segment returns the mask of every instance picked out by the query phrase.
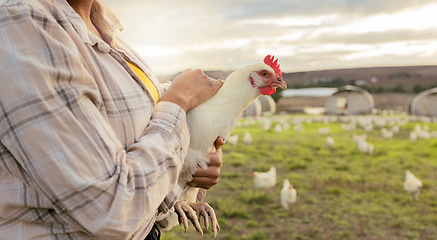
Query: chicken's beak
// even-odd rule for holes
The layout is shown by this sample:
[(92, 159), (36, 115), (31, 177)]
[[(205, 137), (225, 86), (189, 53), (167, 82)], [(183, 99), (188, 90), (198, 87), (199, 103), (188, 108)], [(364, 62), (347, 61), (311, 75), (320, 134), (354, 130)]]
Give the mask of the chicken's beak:
[(276, 82), (272, 85), (276, 88), (278, 87), (284, 90), (288, 89), (287, 88), (287, 84), (286, 83), (282, 78), (278, 77)]

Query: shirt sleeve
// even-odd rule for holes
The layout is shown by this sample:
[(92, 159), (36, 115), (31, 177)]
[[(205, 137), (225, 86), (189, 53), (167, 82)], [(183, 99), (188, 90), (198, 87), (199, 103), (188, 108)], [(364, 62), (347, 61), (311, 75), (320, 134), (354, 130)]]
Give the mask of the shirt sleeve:
[[(140, 229), (153, 223), (158, 210), (166, 212), (171, 207), (180, 192), (176, 184), (178, 176), (188, 144), (189, 135), (185, 121), (185, 112), (177, 105), (166, 102), (158, 103), (143, 136), (133, 144), (124, 148), (108, 121), (102, 114), (104, 107), (99, 89), (80, 57), (76, 44), (56, 20), (48, 17), (43, 13), (25, 6), (2, 8), (0, 15), (0, 96), (0, 140), (17, 162), (18, 168), (8, 170), (23, 182), (27, 187), (36, 189), (42, 196), (26, 200), (25, 205), (29, 208), (20, 213), (35, 217), (29, 221), (44, 221), (48, 219), (68, 225), (74, 225), (91, 235), (106, 239), (126, 239)], [(32, 209), (49, 209), (46, 216), (31, 215)]]

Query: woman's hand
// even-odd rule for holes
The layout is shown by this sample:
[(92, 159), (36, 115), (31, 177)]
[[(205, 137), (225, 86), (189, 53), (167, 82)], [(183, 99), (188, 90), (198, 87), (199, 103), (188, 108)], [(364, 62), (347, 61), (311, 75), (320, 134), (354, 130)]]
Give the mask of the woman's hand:
[(207, 169), (205, 169), (198, 167), (194, 175), (193, 176), (193, 180), (188, 184), (191, 186), (201, 188), (208, 189), (217, 184), (219, 179), (220, 173), (222, 166), (222, 160), (223, 154), (221, 148), (222, 145), (224, 145), (224, 141), (222, 137), (218, 137), (215, 142), (216, 151), (208, 155), (210, 160), (207, 165)]
[(219, 80), (211, 78), (205, 74), (202, 70), (196, 69), (198, 70), (187, 69), (175, 78), (172, 83), (166, 91), (162, 96), (159, 101), (167, 101), (172, 102), (182, 107), (186, 111), (187, 111), (201, 104), (206, 101), (214, 95), (219, 89), (223, 85), (223, 80)]

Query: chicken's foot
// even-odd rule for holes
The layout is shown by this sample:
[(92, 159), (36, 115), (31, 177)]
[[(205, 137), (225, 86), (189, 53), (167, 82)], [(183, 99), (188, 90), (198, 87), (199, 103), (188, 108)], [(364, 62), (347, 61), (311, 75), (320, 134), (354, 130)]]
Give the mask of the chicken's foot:
[(185, 233), (188, 229), (188, 219), (189, 219), (203, 238), (203, 232), (199, 221), (202, 217), (207, 231), (209, 227), (209, 220), (211, 221), (211, 225), (214, 236), (214, 240), (220, 230), (220, 227), (217, 220), (214, 209), (206, 202), (194, 203), (186, 203), (181, 201), (177, 201), (175, 205), (175, 209), (179, 217), (179, 223), (184, 225)]
[(212, 230), (214, 234), (214, 240), (220, 230), (220, 227), (218, 223), (214, 209), (207, 203), (205, 202), (199, 202), (197, 203), (189, 203), (189, 206), (196, 211), (198, 220), (202, 217), (206, 228), (208, 231), (209, 225), (209, 221), (210, 219), (211, 223)]
[(187, 233), (188, 227), (188, 219), (190, 219), (190, 220), (197, 230), (201, 235), (203, 239), (203, 232), (202, 230), (198, 219), (199, 219), (195, 211), (186, 203), (182, 201), (177, 201), (174, 206), (175, 210), (179, 217), (179, 224), (183, 224), (184, 225), (185, 233)]

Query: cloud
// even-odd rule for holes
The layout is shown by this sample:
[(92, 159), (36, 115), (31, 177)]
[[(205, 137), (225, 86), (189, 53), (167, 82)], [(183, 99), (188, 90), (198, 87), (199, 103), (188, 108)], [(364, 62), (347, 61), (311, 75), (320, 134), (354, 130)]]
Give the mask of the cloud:
[[(416, 30), (398, 30), (379, 32), (370, 32), (358, 34), (344, 33), (334, 35), (328, 33), (319, 35), (313, 38), (305, 39), (309, 42), (321, 44), (322, 43), (330, 43), (353, 44), (366, 44), (370, 45), (377, 44), (394, 42), (403, 41), (435, 41), (437, 38), (437, 29), (423, 30), (418, 31)], [(295, 42), (282, 43), (285, 44), (295, 44)]]
[[(155, 11), (164, 8), (180, 9), (185, 12), (188, 9), (199, 9), (207, 15), (218, 15), (225, 19), (233, 20), (240, 19), (244, 19), (263, 18), (271, 16), (282, 17), (292, 16), (297, 17), (301, 16), (308, 17), (323, 15), (339, 14), (345, 16), (350, 16), (363, 17), (371, 15), (375, 15), (384, 13), (389, 14), (399, 12), (405, 9), (413, 9), (434, 2), (431, 0), (422, 0), (419, 4), (417, 0), (386, 0), (382, 1), (378, 0), (309, 0), (302, 1), (298, 0), (280, 0), (276, 1), (258, 0), (243, 0), (235, 1), (231, 0), (211, 1), (192, 0), (184, 1), (172, 0), (174, 1), (162, 1), (153, 4)], [(140, 1), (130, 1), (132, 4)]]
[(432, 0), (305, 0), (282, 0), (274, 1), (258, 0), (222, 1), (178, 0), (159, 1), (133, 0), (126, 3), (116, 0), (105, 0), (119, 17), (126, 29), (121, 35), (136, 49), (158, 74), (170, 73), (180, 71), (188, 67), (209, 70), (230, 70), (259, 61), (266, 54), (274, 54), (280, 57), (284, 71), (310, 70), (370, 65), (402, 65), (431, 64), (436, 62), (431, 56), (437, 53), (434, 43), (437, 37), (437, 4)]

